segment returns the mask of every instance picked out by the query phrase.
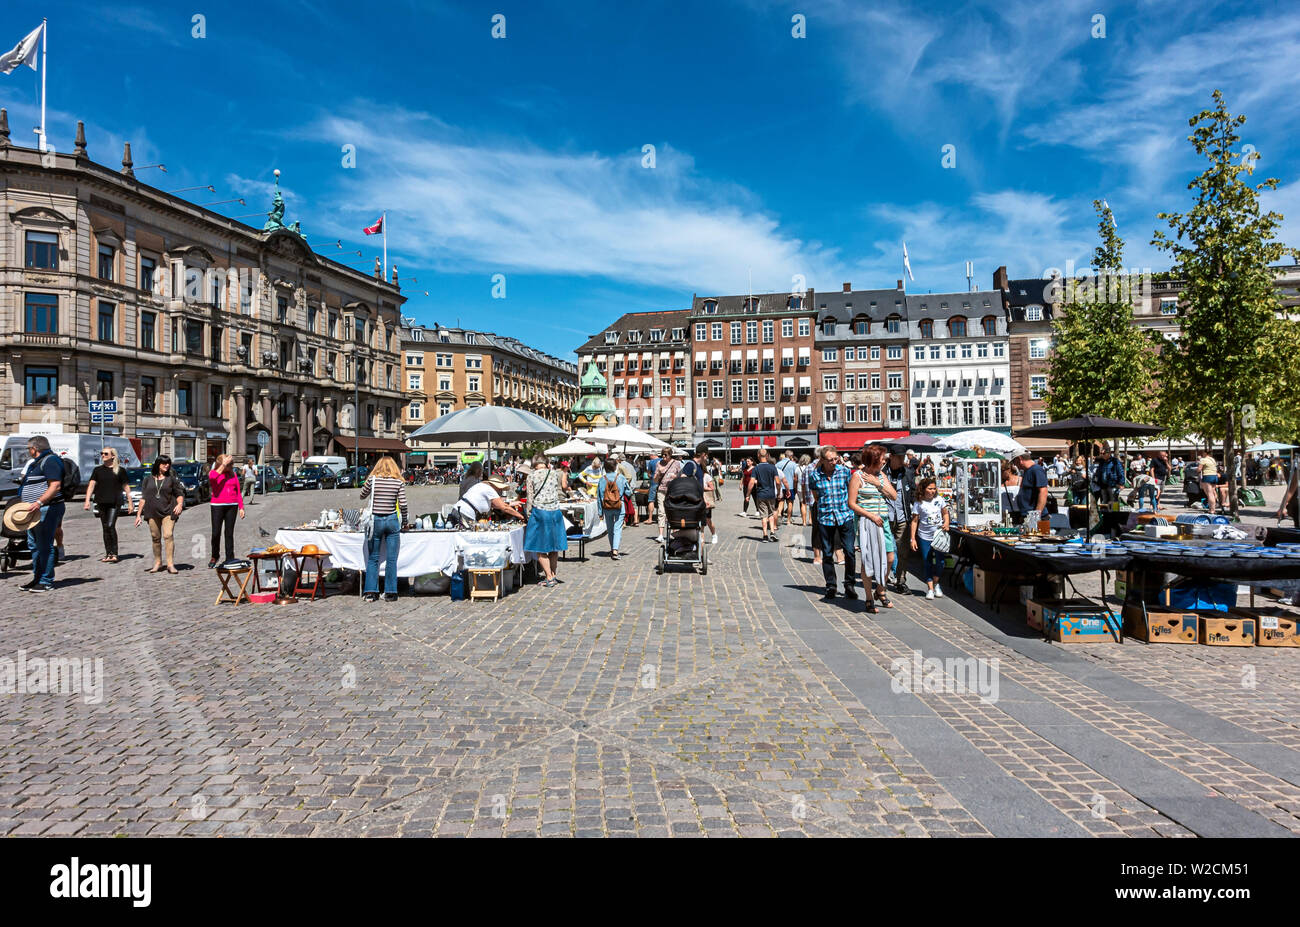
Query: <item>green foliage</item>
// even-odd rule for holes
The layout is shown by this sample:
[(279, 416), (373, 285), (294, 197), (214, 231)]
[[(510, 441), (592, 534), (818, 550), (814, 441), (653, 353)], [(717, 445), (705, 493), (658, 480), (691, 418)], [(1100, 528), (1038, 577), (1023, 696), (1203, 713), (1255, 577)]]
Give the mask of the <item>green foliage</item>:
[(1270, 265), (1295, 252), (1274, 238), (1283, 218), (1276, 212), (1260, 213), (1259, 191), (1276, 188), (1278, 181), (1273, 177), (1253, 186), (1240, 175), (1253, 173), (1254, 163), (1238, 150), (1239, 132), (1247, 117), (1229, 113), (1219, 90), (1213, 93), (1214, 108), (1202, 111), (1190, 119), (1192, 147), (1209, 162), (1204, 171), (1189, 183), (1196, 200), (1186, 213), (1160, 213), (1157, 217), (1169, 223), (1169, 234), (1156, 230), (1152, 243), (1173, 256), (1177, 275), (1185, 282), (1179, 313), (1180, 338), (1161, 353), (1161, 380), (1169, 395), (1164, 408), (1207, 438), (1223, 438), (1224, 460), (1230, 460), (1240, 425), (1258, 421), (1270, 376), (1278, 374), (1267, 340), (1279, 333), (1276, 323), (1281, 304)]
[(1147, 421), (1152, 415), (1156, 349), (1149, 337), (1132, 324), (1133, 281), (1122, 273), (1123, 242), (1118, 234), (1110, 208), (1100, 201), (1095, 201), (1100, 242), (1093, 255), (1096, 278), (1067, 280), (1063, 310), (1053, 320), (1054, 347), (1049, 359), (1046, 404), (1050, 418), (1057, 421), (1090, 413), (1130, 421)]

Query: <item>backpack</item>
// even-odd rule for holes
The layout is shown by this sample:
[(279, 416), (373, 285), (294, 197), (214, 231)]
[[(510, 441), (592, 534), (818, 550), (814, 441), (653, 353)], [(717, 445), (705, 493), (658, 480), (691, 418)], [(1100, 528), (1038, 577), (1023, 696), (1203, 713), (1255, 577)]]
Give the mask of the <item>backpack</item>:
[(60, 489), (61, 499), (65, 502), (72, 502), (76, 492), (81, 484), (81, 475), (78, 465), (70, 458), (64, 456), (61, 460), (62, 466), (62, 475)]
[(611, 479), (607, 477), (605, 481), (606, 485), (602, 497), (602, 508), (609, 511), (622, 510), (622, 495), (617, 484), (617, 479)]

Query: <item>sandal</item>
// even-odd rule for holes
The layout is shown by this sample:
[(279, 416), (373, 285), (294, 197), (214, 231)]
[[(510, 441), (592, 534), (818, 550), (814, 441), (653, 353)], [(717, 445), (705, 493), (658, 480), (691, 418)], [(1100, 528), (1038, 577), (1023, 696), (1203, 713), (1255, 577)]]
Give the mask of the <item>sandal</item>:
[(155, 567), (147, 569), (143, 572), (150, 573), (157, 573), (162, 572), (162, 566), (155, 566)]
[(173, 575), (178, 575), (178, 570), (174, 566), (170, 566), (166, 568), (166, 572)]
[(883, 588), (883, 586), (876, 591), (875, 598), (880, 604), (882, 608), (893, 608), (892, 603)]
[(542, 582), (542, 586), (546, 588), (551, 588), (558, 584), (555, 579), (550, 579)]

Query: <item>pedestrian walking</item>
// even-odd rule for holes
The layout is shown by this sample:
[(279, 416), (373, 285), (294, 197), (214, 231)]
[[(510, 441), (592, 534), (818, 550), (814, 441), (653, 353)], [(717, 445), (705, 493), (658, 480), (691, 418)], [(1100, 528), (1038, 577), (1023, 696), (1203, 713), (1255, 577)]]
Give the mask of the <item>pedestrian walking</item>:
[(246, 458), (245, 462), (242, 469), (242, 483), (243, 497), (248, 504), (253, 504), (253, 498), (255, 491), (257, 474), (251, 458)]
[(813, 510), (814, 498), (810, 486), (811, 472), (817, 466), (808, 454), (803, 454), (799, 461), (800, 468), (799, 479), (801, 518), (803, 524), (811, 526), (810, 544), (813, 552), (813, 565), (820, 565), (822, 561), (822, 554), (820, 524)]
[(1207, 509), (1211, 514), (1216, 513), (1219, 503), (1219, 477), (1217, 461), (1208, 452), (1198, 460), (1198, 470), (1200, 487), (1206, 498)]
[(915, 493), (915, 461), (910, 464), (899, 445), (891, 447), (884, 474), (894, 487), (895, 493), (889, 500), (889, 538), (894, 550), (891, 572), (894, 577), (894, 589), (903, 594), (909, 593), (906, 568), (909, 547), (907, 541), (911, 507)]
[(826, 584), (825, 599), (832, 599), (836, 596), (835, 550), (842, 550), (844, 559), (844, 597), (851, 599), (858, 598), (854, 588), (855, 564), (854, 515), (848, 504), (851, 470), (840, 463), (837, 450), (830, 445), (818, 448), (818, 466), (810, 471), (810, 488), (815, 516), (821, 527), (821, 563)]
[(567, 550), (568, 542), (560, 500), (569, 487), (567, 476), (562, 470), (552, 468), (544, 454), (538, 454), (533, 457), (532, 470), (528, 477), (527, 490), (528, 519), (524, 541), (524, 552), (535, 553), (545, 575), (542, 586), (550, 589), (562, 581), (556, 576), (560, 551)]
[(607, 458), (615, 461), (617, 473), (622, 476), (627, 483), (630, 491), (624, 500), (624, 525), (635, 527), (638, 523), (634, 492), (637, 481), (636, 468), (619, 453), (612, 453)]
[(156, 458), (142, 484), (142, 501), (133, 524), (138, 528), (142, 521), (148, 522), (155, 564), (145, 572), (158, 573), (163, 569), (163, 559), (165, 554), (166, 572), (174, 575), (178, 573), (174, 563), (174, 527), (183, 509), (184, 501), (184, 487), (172, 471), (171, 458), (164, 454)]
[(620, 559), (622, 530), (626, 516), (625, 505), (632, 495), (631, 485), (626, 478), (618, 469), (616, 462), (611, 458), (607, 458), (604, 467), (604, 473), (597, 485), (597, 497), (600, 501), (610, 545), (611, 559), (616, 560)]
[(743, 463), (740, 483), (743, 500), (743, 506), (742, 515), (748, 516), (751, 491), (751, 477), (754, 464), (752, 458), (746, 458)]
[(367, 560), (363, 592), (366, 602), (376, 602), (378, 598), (379, 555), (381, 546), (385, 551), (384, 601), (397, 601), (398, 569), (403, 513), (409, 511), (406, 493), (406, 483), (395, 461), (386, 455), (378, 460), (368, 476), (360, 494), (361, 501), (370, 498), (371, 528), (366, 540)]
[(652, 487), (655, 501), (655, 516), (658, 528), (657, 543), (666, 544), (667, 518), (665, 508), (665, 499), (668, 488), (672, 481), (681, 475), (683, 462), (672, 456), (672, 448), (664, 448), (654, 474), (655, 483)]
[(208, 565), (209, 569), (215, 568), (220, 560), (222, 536), (225, 541), (226, 560), (233, 560), (236, 556), (234, 548), (234, 532), (236, 513), (240, 519), (246, 517), (239, 475), (236, 470), (233, 455), (220, 454), (208, 476), (210, 489), (211, 553)]
[(63, 492), (64, 467), (59, 457), (52, 452), (48, 439), (40, 434), (29, 438), (27, 445), (30, 462), (23, 472), (19, 486), (19, 505), (25, 505), (27, 509), (24, 519), (33, 566), (33, 579), (21, 588), (31, 592), (40, 593), (53, 591), (55, 579), (55, 546), (57, 533), (60, 529), (65, 510), (65, 496)]
[(1295, 528), (1300, 531), (1300, 460), (1293, 458), (1292, 466), (1287, 483), (1287, 487), (1276, 514), (1276, 518), (1279, 522), (1287, 515), (1291, 516)]
[(882, 472), (887, 454), (885, 448), (879, 445), (871, 445), (864, 449), (860, 457), (860, 468), (852, 475), (848, 495), (849, 506), (858, 517), (858, 545), (861, 555), (863, 589), (869, 613), (876, 613), (875, 602), (886, 608), (892, 608), (886, 589), (889, 572), (887, 544), (887, 536), (890, 514), (890, 502), (898, 494), (893, 484)]
[(941, 582), (943, 555), (931, 548), (938, 530), (948, 531), (950, 524), (950, 512), (945, 499), (937, 494), (937, 486), (933, 478), (925, 478), (917, 485), (917, 500), (913, 505), (913, 518), (910, 542), (912, 550), (919, 551), (922, 557), (922, 574), (927, 586), (926, 599), (943, 598)]
[(773, 542), (778, 540), (776, 531), (778, 524), (778, 503), (784, 484), (784, 480), (775, 465), (771, 463), (766, 449), (759, 449), (758, 454), (758, 464), (752, 468), (750, 475), (750, 487), (748, 495), (754, 498), (756, 512), (761, 520), (762, 542)]
[(784, 486), (781, 493), (777, 514), (778, 520), (783, 516), (786, 526), (790, 525), (794, 507), (796, 503), (795, 490), (797, 483), (798, 467), (793, 451), (787, 450), (775, 464), (784, 482)]
[(105, 554), (99, 562), (110, 563), (119, 563), (119, 549), (116, 522), (125, 501), (125, 507), (129, 517), (135, 513), (125, 469), (121, 467), (117, 452), (113, 447), (105, 447), (101, 453), (101, 463), (93, 469), (87, 489), (83, 510), (90, 510), (93, 501), (96, 516), (101, 522)]

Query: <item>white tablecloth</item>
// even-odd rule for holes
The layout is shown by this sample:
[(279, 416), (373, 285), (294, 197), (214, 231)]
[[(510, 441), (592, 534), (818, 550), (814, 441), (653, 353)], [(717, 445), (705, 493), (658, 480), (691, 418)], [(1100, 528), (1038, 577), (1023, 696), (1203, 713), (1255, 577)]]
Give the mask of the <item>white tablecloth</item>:
[(601, 537), (606, 533), (605, 520), (596, 500), (589, 499), (581, 502), (567, 502), (561, 503), (561, 509), (566, 519), (566, 530), (573, 527), (575, 523), (570, 512), (582, 512), (583, 536), (588, 540)]
[[(398, 561), (398, 576), (411, 577), (437, 572), (451, 573), (458, 567), (457, 548), (463, 548), (467, 552), (478, 546), (509, 546), (509, 561), (513, 564), (524, 563), (524, 527), (519, 527), (506, 532), (404, 532), (401, 537)], [(336, 567), (364, 572), (366, 568), (366, 553), (363, 533), (288, 529), (280, 529), (275, 536), (275, 542), (297, 550), (310, 543), (331, 554), (325, 561), (327, 567)], [(378, 570), (383, 574), (386, 560), (385, 549), (381, 546)]]

